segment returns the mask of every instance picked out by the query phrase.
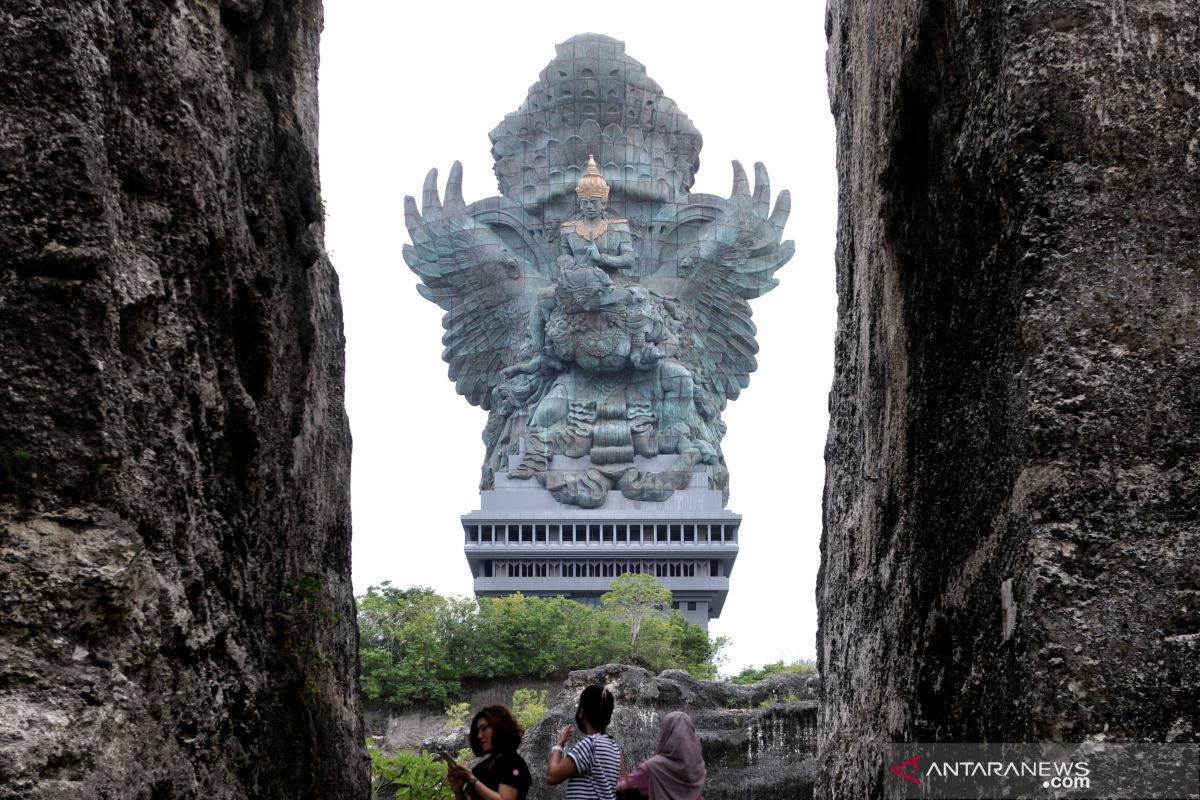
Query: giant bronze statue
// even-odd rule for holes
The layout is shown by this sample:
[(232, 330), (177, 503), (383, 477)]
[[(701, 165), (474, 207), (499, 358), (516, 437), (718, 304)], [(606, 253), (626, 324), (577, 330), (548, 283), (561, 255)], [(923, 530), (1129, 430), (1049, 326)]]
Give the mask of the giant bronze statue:
[(445, 309), (444, 357), (459, 394), (489, 412), (481, 489), (491, 489), (498, 475), (541, 483), (559, 502), (596, 509), (614, 489), (632, 500), (660, 501), (702, 479), (708, 488), (727, 491), (728, 476), (721, 449), (723, 407), (748, 385), (757, 349), (749, 302), (777, 285), (773, 275), (793, 255), (793, 244), (780, 241), (791, 203), (787, 191), (781, 192), (773, 210), (766, 169), (757, 163), (753, 192), (741, 164), (734, 162), (732, 194), (727, 198), (691, 193), (702, 136), (616, 39), (586, 33), (562, 44), (521, 107), (490, 133), (501, 196), (464, 204), (460, 163), (452, 167), (443, 199), (439, 197), (436, 169), (426, 178), (420, 212), (412, 196), (405, 199), (405, 220), (413, 244), (404, 248), (405, 261), (422, 279), (421, 294)]

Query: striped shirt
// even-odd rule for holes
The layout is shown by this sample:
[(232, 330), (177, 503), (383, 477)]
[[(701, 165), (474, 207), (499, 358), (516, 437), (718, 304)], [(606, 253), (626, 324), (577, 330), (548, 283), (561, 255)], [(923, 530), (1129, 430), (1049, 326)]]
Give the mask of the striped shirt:
[(575, 764), (576, 773), (567, 780), (566, 800), (614, 800), (617, 783), (620, 777), (620, 750), (615, 741), (606, 734), (596, 733), (579, 740), (567, 754)]

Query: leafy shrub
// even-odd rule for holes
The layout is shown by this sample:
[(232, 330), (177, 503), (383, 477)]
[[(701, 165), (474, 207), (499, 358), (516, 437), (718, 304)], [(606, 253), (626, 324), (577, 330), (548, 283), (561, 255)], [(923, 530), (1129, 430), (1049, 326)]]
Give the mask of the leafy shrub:
[(371, 762), (373, 792), (406, 800), (453, 800), (454, 796), (447, 777), (446, 763), (435, 759), (430, 754), (401, 751), (392, 756), (385, 755), (378, 750), (372, 741), (368, 739), (367, 746)]
[(448, 719), (444, 724), (444, 730), (454, 730), (467, 726), (472, 716), (470, 706), (468, 702), (462, 702), (453, 704), (447, 707), (445, 713)]
[(523, 729), (528, 730), (541, 721), (547, 713), (546, 700), (546, 690), (538, 691), (527, 689), (517, 689), (514, 693), (512, 699), (512, 710), (513, 714)]

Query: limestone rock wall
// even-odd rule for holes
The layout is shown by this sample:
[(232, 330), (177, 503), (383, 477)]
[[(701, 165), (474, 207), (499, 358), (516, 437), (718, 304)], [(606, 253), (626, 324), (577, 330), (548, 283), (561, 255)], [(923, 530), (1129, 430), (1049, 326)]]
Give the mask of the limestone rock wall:
[(607, 685), (615, 694), (616, 708), (608, 732), (618, 742), (630, 770), (652, 754), (657, 744), (662, 716), (679, 709), (692, 715), (703, 749), (707, 773), (704, 796), (707, 800), (806, 800), (812, 797), (816, 769), (817, 699), (820, 681), (815, 674), (786, 674), (747, 686), (697, 680), (683, 671), (669, 670), (656, 676), (638, 667), (609, 665), (571, 673), (551, 705), (545, 719), (527, 732), (521, 750), (534, 776), (529, 800), (543, 800), (565, 796), (565, 785), (548, 787), (544, 779), (549, 750), (564, 725), (573, 724), (579, 695), (587, 684)]
[(1170, 740), (1195, 742), (1200, 684), (1200, 572), (1197, 568), (1200, 428), (1200, 278), (1196, 245), (1200, 229), (1200, 5), (1183, 2), (1056, 0), (968, 3), (941, 0), (828, 0), (830, 99), (838, 130), (839, 212), (837, 271), (839, 314), (824, 506), (818, 656), (822, 676), (820, 797), (878, 797), (884, 766), (874, 744), (887, 741)]
[(0, 529), (0, 798), (111, 798), (366, 797), (369, 791), (356, 682), (356, 644), (349, 558), (349, 433), (343, 405), (343, 345), (337, 279), (325, 255), (316, 161), (318, 0), (15, 0), (0, 7)]

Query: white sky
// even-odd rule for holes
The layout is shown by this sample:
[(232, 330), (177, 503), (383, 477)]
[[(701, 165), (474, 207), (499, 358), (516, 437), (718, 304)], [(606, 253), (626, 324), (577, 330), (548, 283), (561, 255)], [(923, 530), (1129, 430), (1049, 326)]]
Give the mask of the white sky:
[(466, 202), (498, 195), (487, 134), (507, 114), (516, 110), (561, 41), (588, 30), (618, 38), (700, 130), (705, 141), (694, 191), (729, 196), (732, 159), (740, 159), (752, 178), (754, 161), (766, 163), (774, 192), (790, 188), (794, 207), (784, 236), (796, 242), (796, 256), (776, 274), (781, 286), (752, 303), (761, 349), (749, 389), (723, 413), (729, 429), (723, 445), (731, 477), (730, 509), (743, 515), (740, 550), (723, 614), (709, 629), (732, 638), (725, 673), (781, 659), (815, 657), (815, 578), (818, 567), (828, 390), (831, 385), (836, 303), (833, 260), (836, 213), (834, 130), (825, 91), (823, 3), (811, 0), (788, 3), (511, 3), (396, 3), (332, 0), (326, 3), (320, 82), (322, 195), (327, 213), (326, 243), (341, 280), (347, 342), (347, 402), (354, 439), (353, 500), (355, 593), (388, 579), (398, 586), (426, 585), (444, 594), (471, 595), (459, 516), (476, 508), (485, 414), (456, 394), (441, 358), (441, 310), (415, 293), (416, 277), (402, 261), (404, 195), (420, 196), (424, 174), (437, 166), (441, 191), (453, 160), (463, 161)]

